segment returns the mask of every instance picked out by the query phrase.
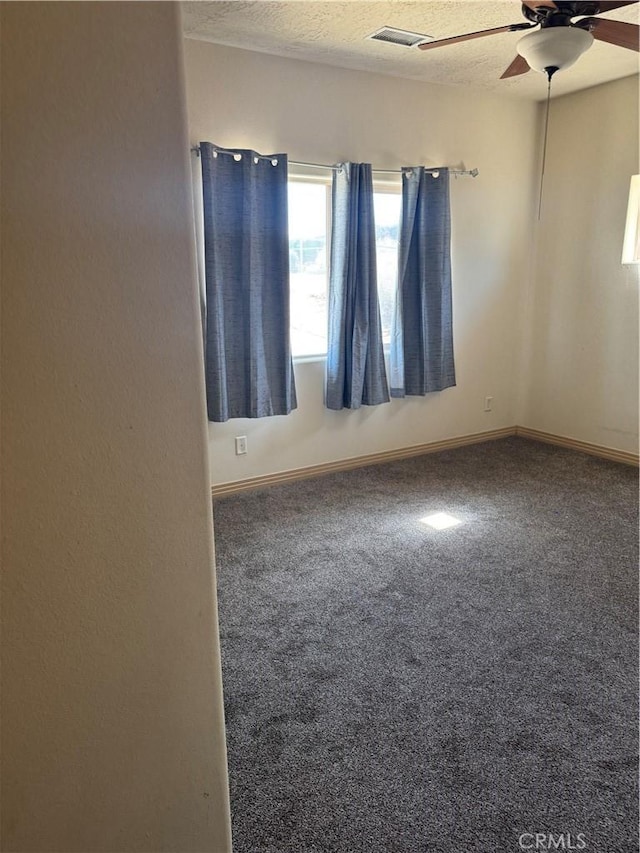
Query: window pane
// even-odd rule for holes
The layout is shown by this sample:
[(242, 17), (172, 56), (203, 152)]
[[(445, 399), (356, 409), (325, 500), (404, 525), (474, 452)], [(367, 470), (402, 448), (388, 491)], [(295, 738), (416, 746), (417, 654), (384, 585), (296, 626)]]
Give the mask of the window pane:
[(374, 208), (376, 232), (377, 277), (382, 329), (383, 343), (387, 345), (390, 341), (391, 328), (395, 301), (397, 270), (398, 241), (401, 209), (401, 197), (400, 192), (379, 192), (374, 194)]
[[(288, 183), (291, 329), (291, 346), (293, 356), (325, 355), (327, 346), (327, 312), (328, 300), (327, 185), (293, 181)], [(389, 344), (395, 298), (397, 271), (397, 250), (401, 204), (400, 192), (376, 192), (374, 196), (378, 291), (384, 344)]]
[(290, 181), (288, 185), (291, 339), (292, 354), (298, 356), (326, 354), (327, 340), (327, 185)]

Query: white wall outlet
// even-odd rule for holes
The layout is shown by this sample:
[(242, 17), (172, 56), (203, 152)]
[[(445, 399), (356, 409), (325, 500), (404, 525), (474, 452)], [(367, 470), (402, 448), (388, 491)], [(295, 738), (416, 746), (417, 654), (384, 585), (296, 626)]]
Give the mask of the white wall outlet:
[(493, 397), (491, 396), (486, 396), (485, 398), (484, 409), (485, 412), (490, 412), (492, 411), (492, 407)]
[(236, 455), (242, 455), (247, 453), (247, 436), (236, 436), (235, 439), (235, 449)]

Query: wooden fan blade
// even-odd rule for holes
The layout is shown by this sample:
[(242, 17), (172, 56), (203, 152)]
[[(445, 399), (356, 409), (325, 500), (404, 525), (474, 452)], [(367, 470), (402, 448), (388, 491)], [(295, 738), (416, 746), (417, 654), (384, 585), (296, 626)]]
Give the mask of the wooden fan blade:
[(442, 46), (449, 45), (498, 33), (513, 31), (514, 27), (525, 28), (524, 25), (508, 25), (506, 26), (469, 33), (443, 39), (437, 40), (417, 45), (420, 50), (427, 50)]
[(638, 0), (610, 0), (599, 0), (598, 5), (598, 14), (611, 11), (621, 7), (634, 4), (638, 2)]
[(603, 41), (618, 46), (637, 51), (640, 51), (640, 27), (635, 24), (592, 17), (581, 19), (577, 24), (582, 28), (589, 29), (596, 40)]
[(500, 80), (523, 74), (529, 71), (530, 67), (524, 57), (517, 55), (516, 57), (501, 76)]
[[(639, 0), (595, 0), (597, 3), (597, 14), (610, 11), (618, 8), (636, 3)], [(559, 4), (551, 0), (522, 0), (523, 5), (534, 11), (538, 8), (546, 8), (554, 10), (561, 9), (565, 4), (560, 0)]]
[(555, 10), (558, 8), (556, 4), (553, 0), (522, 0), (523, 5), (527, 7), (533, 11), (537, 8), (549, 8)]

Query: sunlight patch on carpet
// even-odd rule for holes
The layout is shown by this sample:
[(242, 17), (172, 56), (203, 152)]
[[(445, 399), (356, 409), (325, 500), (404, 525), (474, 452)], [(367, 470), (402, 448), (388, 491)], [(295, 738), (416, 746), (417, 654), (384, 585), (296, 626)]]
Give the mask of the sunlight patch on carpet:
[(421, 522), (435, 529), (440, 530), (454, 527), (462, 523), (462, 521), (445, 512), (438, 512), (424, 517), (420, 519)]

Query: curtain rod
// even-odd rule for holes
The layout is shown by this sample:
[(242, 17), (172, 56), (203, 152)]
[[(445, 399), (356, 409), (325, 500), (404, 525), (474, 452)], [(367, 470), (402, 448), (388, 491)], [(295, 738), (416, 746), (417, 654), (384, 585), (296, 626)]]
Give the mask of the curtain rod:
[[(331, 165), (289, 160), (289, 165), (328, 170), (336, 170), (340, 168), (340, 164), (335, 164)], [(467, 176), (476, 177), (479, 173), (478, 168), (466, 170), (449, 169), (449, 173), (455, 176)], [(378, 169), (372, 168), (372, 172), (379, 174), (401, 174), (401, 169)], [(219, 148), (215, 152), (224, 154), (237, 155), (236, 151)], [(259, 155), (255, 155), (254, 159), (274, 160), (273, 156)], [(436, 167), (423, 167), (426, 172), (431, 173), (438, 173), (439, 169)], [(200, 149), (198, 145), (191, 148), (191, 152), (200, 157)]]

